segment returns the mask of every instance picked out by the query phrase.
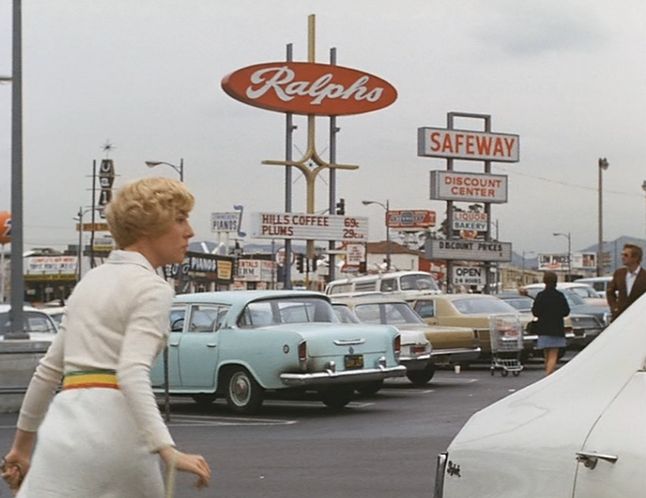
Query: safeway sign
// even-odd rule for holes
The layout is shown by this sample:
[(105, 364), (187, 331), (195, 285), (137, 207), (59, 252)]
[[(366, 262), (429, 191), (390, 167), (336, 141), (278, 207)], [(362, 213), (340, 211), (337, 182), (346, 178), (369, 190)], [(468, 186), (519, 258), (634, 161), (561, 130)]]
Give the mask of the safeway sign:
[(418, 156), (501, 162), (519, 162), (519, 136), (514, 134), (489, 133), (463, 130), (453, 130), (424, 127), (420, 127), (418, 131)]

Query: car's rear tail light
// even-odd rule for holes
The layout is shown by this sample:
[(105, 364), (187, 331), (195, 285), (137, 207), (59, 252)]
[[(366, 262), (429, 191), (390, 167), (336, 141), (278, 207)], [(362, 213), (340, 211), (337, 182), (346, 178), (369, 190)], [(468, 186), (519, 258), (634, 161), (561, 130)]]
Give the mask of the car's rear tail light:
[(397, 358), (398, 359), (400, 355), (401, 351), (401, 336), (397, 335), (394, 339), (393, 343), (393, 347), (396, 359)]
[(299, 362), (306, 362), (307, 360), (307, 345), (306, 341), (301, 341), (298, 346), (298, 358)]
[(427, 346), (425, 345), (414, 345), (410, 347), (410, 349), (412, 354), (422, 354), (426, 352), (427, 348)]

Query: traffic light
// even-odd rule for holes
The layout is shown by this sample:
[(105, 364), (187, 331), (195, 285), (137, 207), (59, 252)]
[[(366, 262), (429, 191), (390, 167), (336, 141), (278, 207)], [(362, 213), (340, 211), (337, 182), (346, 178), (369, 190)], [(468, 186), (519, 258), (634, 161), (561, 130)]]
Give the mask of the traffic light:
[(304, 268), (303, 264), (304, 262), (304, 258), (303, 254), (297, 254), (296, 257), (296, 266), (297, 270), (301, 273), (303, 273)]
[(344, 198), (340, 198), (338, 202), (336, 204), (336, 214), (339, 215), (345, 215), (345, 200)]

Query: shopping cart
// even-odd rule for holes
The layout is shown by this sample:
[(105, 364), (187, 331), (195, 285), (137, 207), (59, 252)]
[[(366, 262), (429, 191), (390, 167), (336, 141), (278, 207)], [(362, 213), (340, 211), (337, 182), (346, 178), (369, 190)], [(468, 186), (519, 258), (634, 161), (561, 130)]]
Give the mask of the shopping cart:
[(510, 372), (517, 377), (524, 368), (520, 360), (521, 353), (523, 349), (523, 344), (522, 325), (517, 315), (511, 315), (501, 314), (491, 316), (490, 324), (491, 361), (490, 372), (492, 377), (499, 368), (501, 376), (506, 377)]

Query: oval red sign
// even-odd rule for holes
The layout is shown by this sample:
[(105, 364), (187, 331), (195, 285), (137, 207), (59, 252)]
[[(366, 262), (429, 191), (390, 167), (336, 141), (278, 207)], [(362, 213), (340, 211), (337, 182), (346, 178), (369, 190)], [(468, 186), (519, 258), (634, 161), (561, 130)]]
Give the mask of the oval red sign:
[(384, 80), (368, 73), (346, 67), (324, 64), (300, 62), (269, 62), (246, 67), (233, 72), (223, 79), (221, 85), (224, 91), (232, 97), (247, 104), (273, 111), (332, 116), (364, 113), (387, 107), (397, 99), (397, 92), (394, 87)]
[(3, 210), (0, 214), (0, 246), (11, 242), (11, 213)]

